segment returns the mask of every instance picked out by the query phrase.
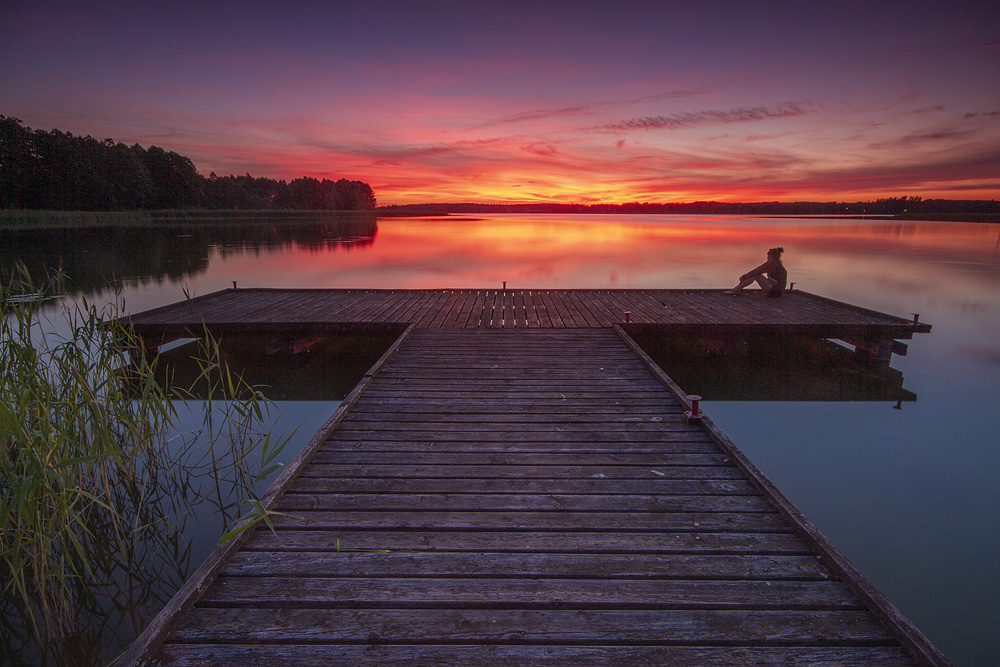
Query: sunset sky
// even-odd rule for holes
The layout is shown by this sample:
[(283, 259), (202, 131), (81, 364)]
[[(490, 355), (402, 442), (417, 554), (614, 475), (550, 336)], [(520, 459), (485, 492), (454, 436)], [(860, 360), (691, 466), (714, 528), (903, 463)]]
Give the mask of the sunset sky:
[(891, 196), (996, 199), (1000, 193), (1000, 2), (527, 2), (415, 1), (405, 2), (62, 2), (2, 0), (0, 15), (0, 114), (17, 117), (30, 127), (162, 147), (191, 157), (199, 171), (290, 179), (299, 176), (359, 179), (372, 184), (380, 204), (470, 201), (618, 202), (641, 201), (855, 200)]

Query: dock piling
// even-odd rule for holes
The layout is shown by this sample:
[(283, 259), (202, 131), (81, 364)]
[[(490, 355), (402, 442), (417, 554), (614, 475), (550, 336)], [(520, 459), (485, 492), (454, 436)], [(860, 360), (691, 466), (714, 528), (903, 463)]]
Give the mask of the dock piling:
[(700, 402), (703, 398), (699, 395), (695, 395), (687, 395), (686, 398), (690, 403), (691, 410), (685, 412), (686, 417), (689, 424), (700, 422), (702, 419), (703, 415), (700, 411)]

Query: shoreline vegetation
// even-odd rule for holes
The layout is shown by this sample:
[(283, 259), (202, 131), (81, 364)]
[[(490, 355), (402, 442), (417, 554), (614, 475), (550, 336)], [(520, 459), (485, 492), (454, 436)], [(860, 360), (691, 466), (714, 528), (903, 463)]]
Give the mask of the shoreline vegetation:
[(392, 205), (381, 207), (375, 212), (380, 216), (387, 212), (431, 215), (491, 213), (558, 214), (732, 215), (752, 217), (757, 216), (784, 216), (842, 218), (872, 217), (909, 220), (977, 222), (1000, 222), (1000, 200), (948, 200), (901, 196), (854, 202), (725, 202), (705, 201), (669, 203), (578, 204), (536, 203), (497, 204), (463, 203)]
[[(272, 435), (275, 407), (257, 388), (230, 374), (217, 343), (206, 335), (195, 353), (199, 371), (189, 387), (157, 380), (156, 361), (137, 351), (143, 348), (122, 318), (124, 303), (99, 308), (87, 303), (62, 308), (69, 333), (55, 335), (47, 330), (41, 310), (60, 277), (38, 286), (22, 266), (0, 282), (0, 304), (8, 303), (0, 322), (0, 608), (3, 653), (10, 664), (105, 664), (148, 621), (182, 584), (191, 565), (184, 529), (196, 510), (223, 517), (222, 542), (269, 517), (258, 500), (258, 490), (280, 467), (275, 460), (292, 435)], [(190, 410), (187, 431), (178, 432), (181, 406)], [(8, 295), (35, 294), (33, 299), (9, 300)]]
[[(465, 204), (388, 206), (366, 211), (242, 209), (209, 210), (200, 209), (106, 211), (69, 211), (18, 209), (0, 209), (0, 229), (11, 231), (110, 227), (185, 226), (232, 224), (294, 224), (337, 221), (357, 221), (374, 218), (423, 218), (484, 213), (561, 214), (728, 215), (747, 217), (806, 217), (818, 219), (868, 219), (981, 223), (1000, 223), (1000, 201), (930, 200), (934, 204), (928, 212), (911, 212), (883, 213), (861, 210), (863, 202), (847, 206), (851, 210), (832, 210), (838, 207), (844, 209), (845, 204), (833, 204), (828, 210), (820, 211), (822, 206), (775, 206), (768, 204), (719, 204), (715, 202), (643, 206), (642, 210), (626, 210), (630, 205), (583, 205)], [(660, 206), (670, 210), (649, 210)], [(956, 204), (951, 209), (944, 204)]]
[(383, 217), (420, 217), (425, 214), (390, 213), (384, 214), (377, 211), (253, 210), (216, 210), (194, 209), (161, 210), (99, 211), (68, 211), (13, 209), (1, 209), (0, 214), (0, 230), (16, 231), (42, 229), (120, 227), (212, 225), (257, 223), (280, 224), (297, 224), (313, 222), (346, 221), (359, 221)]

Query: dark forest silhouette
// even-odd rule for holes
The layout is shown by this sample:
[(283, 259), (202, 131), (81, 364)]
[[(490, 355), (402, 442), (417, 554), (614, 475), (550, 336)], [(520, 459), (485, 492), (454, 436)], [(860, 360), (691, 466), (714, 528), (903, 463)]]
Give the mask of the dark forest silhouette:
[(0, 115), (0, 208), (56, 210), (105, 211), (201, 208), (212, 209), (373, 210), (377, 204), (373, 190), (367, 183), (342, 179), (335, 181), (304, 177), (289, 181), (252, 176), (202, 176), (188, 157), (154, 146), (127, 145), (108, 139), (101, 141), (89, 136), (81, 137), (54, 129), (48, 132), (27, 127), (18, 119)]

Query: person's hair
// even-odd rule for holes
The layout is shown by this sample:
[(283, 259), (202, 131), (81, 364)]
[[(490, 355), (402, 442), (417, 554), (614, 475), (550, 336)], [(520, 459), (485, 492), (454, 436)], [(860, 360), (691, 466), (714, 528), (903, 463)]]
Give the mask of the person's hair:
[(784, 251), (783, 247), (776, 247), (768, 250), (767, 254), (775, 257), (780, 260), (781, 253), (785, 252)]

